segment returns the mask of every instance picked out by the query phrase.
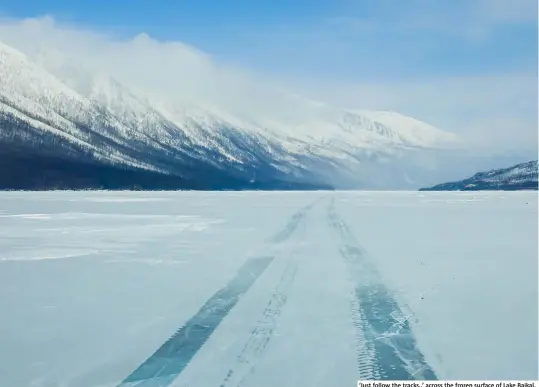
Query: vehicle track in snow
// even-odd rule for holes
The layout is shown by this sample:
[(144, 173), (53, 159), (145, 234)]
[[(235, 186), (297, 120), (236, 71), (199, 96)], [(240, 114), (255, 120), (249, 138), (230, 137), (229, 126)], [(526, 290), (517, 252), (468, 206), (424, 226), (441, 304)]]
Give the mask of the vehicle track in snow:
[[(258, 319), (254, 325), (247, 340), (236, 359), (235, 363), (228, 371), (219, 387), (241, 387), (247, 384), (250, 376), (254, 374), (259, 360), (264, 353), (271, 340), (278, 325), (278, 319), (287, 301), (299, 268), (298, 254), (299, 256), (300, 245), (295, 244), (290, 252), (289, 258), (283, 258), (288, 260), (279, 281), (266, 306)], [(281, 242), (288, 238), (301, 226), (306, 227), (306, 217), (309, 211), (324, 198), (321, 198), (309, 205), (304, 207), (299, 211), (295, 213), (282, 231), (273, 238), (274, 242)]]
[(329, 227), (337, 233), (342, 242), (340, 249), (340, 255), (344, 259), (353, 287), (351, 302), (352, 321), (356, 332), (357, 358), (358, 363), (359, 379), (368, 380), (436, 380), (437, 376), (428, 364), (418, 346), (409, 322), (391, 293), (383, 282), (381, 276), (376, 268), (369, 260), (365, 251), (360, 245), (348, 226), (338, 214), (335, 207), (335, 199), (332, 199), (328, 207), (327, 220)]
[[(274, 260), (276, 255), (268, 255), (248, 259), (239, 269), (235, 277), (224, 287), (218, 291), (201, 307), (199, 311), (180, 328), (153, 354), (120, 383), (117, 387), (167, 387), (178, 377), (241, 298)], [(275, 328), (275, 321), (286, 302), (287, 296), (298, 268), (297, 261), (291, 259), (287, 264), (280, 280), (264, 311), (263, 315), (251, 332), (251, 338), (246, 344), (242, 352), (244, 357), (249, 356), (253, 359), (266, 348)], [(321, 199), (319, 199), (295, 212), (284, 227), (270, 239), (270, 247), (286, 241), (292, 236), (304, 221), (307, 214)], [(245, 362), (241, 363), (240, 371), (229, 370), (230, 377), (224, 381), (235, 380), (236, 375), (241, 377), (239, 384), (254, 370), (254, 363), (248, 362), (249, 368), (245, 368)]]
[(169, 385), (187, 366), (191, 360), (237, 303), (242, 295), (246, 293), (252, 285), (262, 274), (273, 260), (273, 257), (256, 257), (248, 260), (238, 271), (235, 277), (223, 288), (214, 294), (200, 309), (192, 318), (173, 335), (152, 355), (121, 383), (120, 386), (157, 386), (161, 387)]
[(296, 259), (289, 261), (276, 288), (258, 321), (255, 324), (248, 339), (237, 358), (236, 363), (228, 372), (220, 387), (238, 386), (244, 386), (249, 376), (254, 373), (259, 356), (263, 354), (271, 339), (277, 326), (277, 321), (280, 314), (287, 301), (289, 293), (292, 287), (298, 268), (298, 264)]
[(325, 198), (319, 198), (312, 203), (308, 205), (303, 207), (291, 216), (291, 217), (282, 230), (281, 230), (271, 238), (270, 242), (275, 244), (276, 243), (280, 243), (288, 240), (298, 227), (304, 220), (308, 212), (317, 204)]

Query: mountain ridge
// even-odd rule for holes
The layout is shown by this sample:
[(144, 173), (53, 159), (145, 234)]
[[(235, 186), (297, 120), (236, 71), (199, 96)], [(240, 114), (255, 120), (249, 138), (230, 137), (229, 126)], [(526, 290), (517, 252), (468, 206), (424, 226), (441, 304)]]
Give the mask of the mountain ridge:
[(419, 191), (448, 191), (488, 190), (538, 190), (538, 160), (533, 160), (527, 162), (521, 163), (505, 168), (495, 169), (488, 171), (479, 172), (469, 178), (458, 181), (439, 184), (429, 188), (423, 188)]
[[(230, 189), (249, 189), (255, 186), (294, 186), (303, 187), (376, 186), (369, 171), (377, 170), (386, 163), (393, 168), (385, 181), (399, 180), (408, 181), (408, 172), (389, 162), (417, 149), (430, 149), (451, 144), (456, 140), (455, 136), (409, 118), (404, 119), (396, 113), (390, 113), (392, 126), (382, 122), (369, 118), (369, 114), (333, 108), (296, 97), (290, 99), (291, 109), (269, 117), (256, 112), (228, 110), (211, 104), (200, 105), (195, 102), (179, 103), (163, 98), (163, 103), (153, 96), (141, 95), (109, 76), (62, 63), (48, 66), (0, 42), (0, 142), (42, 156), (41, 143), (46, 142), (47, 157), (56, 156), (102, 164), (110, 167), (177, 177), (196, 186)], [(194, 183), (202, 175), (222, 182), (216, 185)], [(9, 147), (2, 146), (4, 158), (9, 152)], [(408, 125), (398, 127), (399, 118)], [(409, 130), (410, 122), (416, 123), (414, 130)], [(13, 151), (12, 160), (18, 159)], [(371, 117), (380, 113), (371, 112)]]

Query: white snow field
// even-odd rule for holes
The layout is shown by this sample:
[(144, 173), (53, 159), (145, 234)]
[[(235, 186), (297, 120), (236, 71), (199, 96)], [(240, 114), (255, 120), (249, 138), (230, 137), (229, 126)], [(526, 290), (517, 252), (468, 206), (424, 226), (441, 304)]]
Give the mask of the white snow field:
[(537, 192), (78, 192), (0, 193), (0, 387), (188, 386), (192, 387), (355, 386), (358, 379), (538, 379)]

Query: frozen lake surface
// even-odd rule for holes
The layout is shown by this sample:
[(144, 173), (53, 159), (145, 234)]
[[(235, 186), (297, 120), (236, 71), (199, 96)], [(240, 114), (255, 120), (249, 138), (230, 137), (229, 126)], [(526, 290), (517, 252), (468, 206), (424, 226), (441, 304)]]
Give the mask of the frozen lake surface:
[(538, 311), (537, 192), (50, 192), (40, 193), (0, 192), (0, 387), (96, 387), (100, 386), (193, 387), (354, 386), (357, 379), (538, 379)]

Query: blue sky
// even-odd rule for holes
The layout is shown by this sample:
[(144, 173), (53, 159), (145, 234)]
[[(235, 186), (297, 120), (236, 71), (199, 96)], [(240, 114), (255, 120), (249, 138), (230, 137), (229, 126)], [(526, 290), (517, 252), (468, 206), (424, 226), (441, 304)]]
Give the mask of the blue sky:
[[(155, 60), (140, 67), (145, 74), (156, 73), (150, 82), (165, 88), (182, 72), (199, 81), (211, 76), (198, 69), (214, 66), (244, 73), (259, 80), (269, 81), (315, 99), (351, 108), (394, 110), (415, 117), (462, 136), (476, 145), (508, 150), (537, 149), (537, 0), (229, 0), (70, 0), (3, 0), (0, 4), (0, 13), (5, 23), (0, 25), (0, 40), (28, 47), (34, 40), (57, 45), (62, 44), (82, 55), (97, 44), (116, 50), (121, 41), (124, 53), (108, 60), (120, 70), (151, 58)], [(154, 46), (132, 43), (139, 33), (148, 33)], [(35, 20), (38, 26), (29, 27), (25, 19)], [(140, 77), (133, 72), (130, 81), (137, 82)], [(185, 45), (196, 48), (200, 55), (186, 49)], [(211, 56), (211, 66), (205, 61), (206, 54)], [(93, 60), (96, 51), (86, 59)]]
[(132, 36), (144, 31), (158, 40), (181, 40), (215, 56), (219, 60), (235, 63), (268, 73), (336, 78), (351, 80), (393, 79), (455, 75), (497, 74), (512, 71), (537, 71), (537, 8), (533, 0), (318, 0), (237, 0), (231, 1), (209, 0), (132, 0), (128, 1), (54, 0), (2, 0), (0, 12), (10, 17), (31, 17), (49, 14), (62, 21), (100, 29), (121, 36)]

